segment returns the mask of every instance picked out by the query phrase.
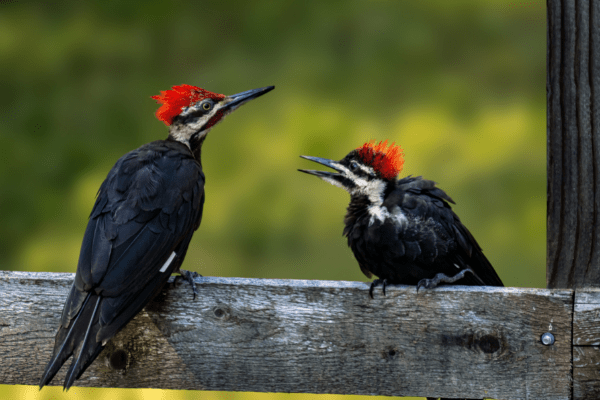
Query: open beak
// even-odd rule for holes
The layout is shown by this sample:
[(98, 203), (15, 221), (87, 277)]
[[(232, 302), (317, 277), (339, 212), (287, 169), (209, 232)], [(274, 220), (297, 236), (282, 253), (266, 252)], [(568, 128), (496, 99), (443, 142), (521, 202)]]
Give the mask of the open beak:
[[(342, 171), (336, 165), (337, 161), (332, 160), (323, 158), (308, 156), (300, 156), (300, 157), (308, 160), (313, 161), (326, 166), (339, 172)], [(329, 172), (324, 171), (312, 170), (299, 169), (299, 171), (314, 175), (323, 178), (331, 178), (340, 177), (340, 174)]]
[(226, 97), (223, 102), (223, 107), (222, 105), (221, 110), (227, 113), (231, 112), (247, 102), (260, 96), (274, 89), (274, 86), (270, 86), (246, 91), (232, 95)]

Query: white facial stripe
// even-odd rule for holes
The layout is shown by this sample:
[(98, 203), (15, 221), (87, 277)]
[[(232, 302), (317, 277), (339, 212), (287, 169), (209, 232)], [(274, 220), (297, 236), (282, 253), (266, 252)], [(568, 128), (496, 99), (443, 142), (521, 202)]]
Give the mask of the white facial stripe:
[[(323, 179), (334, 185), (342, 188), (348, 191), (352, 194), (365, 194), (374, 205), (381, 205), (383, 201), (383, 192), (385, 189), (385, 182), (379, 179), (368, 180), (362, 177), (360, 177), (340, 163), (335, 162), (331, 164), (337, 169), (342, 172), (342, 174), (352, 180), (356, 186), (353, 188), (348, 188), (343, 186), (338, 182), (331, 179)], [(370, 167), (358, 164), (360, 169), (369, 174), (375, 175), (373, 169)]]
[[(360, 178), (343, 165), (336, 162), (331, 163), (331, 165), (341, 172), (345, 176), (352, 180), (359, 188), (367, 182), (364, 179)], [(341, 183), (336, 181), (332, 179), (323, 179), (328, 182), (345, 190), (349, 191), (351, 193), (355, 192), (357, 188), (350, 188), (344, 187)]]
[[(333, 163), (337, 168), (341, 169), (344, 173), (353, 178), (357, 178), (357, 176), (346, 167), (344, 165), (337, 163)], [(364, 172), (369, 175), (376, 176), (375, 172), (373, 168), (365, 165), (359, 164), (357, 164), (359, 169), (360, 169)]]
[(374, 176), (376, 175), (374, 169), (371, 167), (365, 165), (359, 164), (358, 163), (358, 167), (364, 172), (369, 175)]
[[(386, 186), (386, 182), (379, 178), (368, 180), (359, 176), (340, 163), (332, 162), (332, 166), (339, 170), (341, 174), (353, 181), (355, 187), (351, 188), (345, 187), (335, 179), (327, 177), (321, 178), (333, 185), (344, 189), (348, 191), (352, 194), (359, 194), (366, 195), (371, 203), (367, 209), (370, 216), (369, 225), (371, 225), (377, 220), (383, 222), (388, 218), (392, 219), (396, 222), (398, 226), (402, 227), (408, 223), (407, 217), (398, 206), (394, 207), (391, 213), (383, 204), (383, 196)], [(358, 167), (365, 173), (374, 177), (376, 176), (374, 169), (368, 166), (358, 164)]]
[[(180, 142), (185, 144), (190, 147), (189, 141), (192, 135), (198, 132), (218, 111), (220, 107), (217, 103), (210, 112), (188, 123), (171, 125), (170, 133), (173, 138)], [(180, 115), (184, 117), (200, 110), (200, 103), (197, 103), (189, 107), (183, 109)], [(211, 128), (204, 130), (204, 134), (207, 134)]]
[[(190, 138), (202, 128), (208, 121), (212, 117), (213, 113), (194, 120), (192, 123), (171, 125), (170, 134), (173, 138), (190, 148), (190, 144), (189, 142)], [(206, 135), (210, 130), (210, 128), (203, 131), (203, 135)]]
[(165, 272), (175, 257), (177, 253), (173, 252), (172, 253), (168, 259), (164, 264), (159, 271), (160, 272), (162, 273)]
[(216, 111), (213, 111), (193, 121), (189, 126), (196, 132), (203, 126), (215, 115)]
[(351, 174), (349, 170), (344, 166), (341, 164), (336, 162), (332, 162), (331, 165), (332, 165), (336, 168), (342, 171), (346, 174), (349, 175)]
[(348, 190), (340, 182), (332, 178), (328, 177), (322, 177), (323, 180), (333, 185), (343, 189)]

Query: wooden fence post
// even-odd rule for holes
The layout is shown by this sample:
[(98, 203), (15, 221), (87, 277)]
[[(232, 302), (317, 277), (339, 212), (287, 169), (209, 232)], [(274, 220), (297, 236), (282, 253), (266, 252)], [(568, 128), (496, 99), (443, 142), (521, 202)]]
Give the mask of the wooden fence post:
[(547, 89), (547, 161), (548, 189), (547, 252), (547, 288), (600, 287), (600, 1), (548, 0)]
[(548, 176), (547, 263), (547, 288), (564, 288), (579, 289), (574, 292), (573, 357), (573, 378), (571, 399), (599, 399), (600, 393), (600, 291), (591, 288), (600, 286), (600, 1), (548, 0), (547, 61), (547, 172)]

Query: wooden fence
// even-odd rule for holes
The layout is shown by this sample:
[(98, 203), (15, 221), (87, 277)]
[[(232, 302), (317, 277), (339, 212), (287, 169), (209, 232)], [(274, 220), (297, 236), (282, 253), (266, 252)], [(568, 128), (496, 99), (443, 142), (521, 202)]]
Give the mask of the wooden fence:
[[(205, 277), (197, 279), (200, 295), (193, 301), (188, 283), (169, 283), (163, 292), (113, 340), (77, 383), (78, 386), (274, 392), (326, 393), (401, 396), (445, 396), (461, 398), (540, 399), (600, 398), (600, 289), (535, 289), (480, 287), (442, 287), (417, 293), (414, 286), (391, 286), (384, 297), (379, 289), (372, 300), (368, 294), (368, 284), (360, 282), (253, 279)], [(65, 273), (0, 272), (0, 360), (0, 383), (37, 385), (51, 352), (57, 322), (74, 275)], [(53, 384), (62, 384), (66, 367), (54, 379)], [(541, 343), (544, 334), (552, 335), (553, 343)]]

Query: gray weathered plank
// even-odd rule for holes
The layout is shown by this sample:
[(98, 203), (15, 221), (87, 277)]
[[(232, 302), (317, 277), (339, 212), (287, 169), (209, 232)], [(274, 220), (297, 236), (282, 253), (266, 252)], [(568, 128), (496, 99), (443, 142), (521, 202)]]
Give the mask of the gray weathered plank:
[(573, 345), (580, 346), (585, 346), (600, 345), (600, 289), (587, 288), (585, 289), (579, 289), (575, 292), (574, 307), (573, 332)]
[[(368, 297), (368, 284), (359, 282), (314, 281), (220, 278), (198, 278), (200, 296), (193, 302), (188, 284), (172, 284), (116, 337), (76, 384), (82, 386), (139, 387), (208, 390), (433, 396), (517, 399), (570, 399), (572, 290), (558, 290), (475, 287), (446, 287), (416, 293), (414, 287), (390, 287), (385, 298), (378, 289), (374, 301)], [(0, 273), (0, 384), (36, 384), (50, 355), (57, 323), (73, 274), (9, 272)], [(547, 347), (540, 344), (540, 335), (549, 330), (556, 336), (556, 344)], [(62, 370), (51, 384), (61, 384), (64, 374)]]
[(597, 400), (600, 396), (600, 346), (573, 346), (573, 400)]
[(573, 400), (594, 400), (600, 398), (600, 289), (587, 288), (585, 289), (579, 289), (575, 292), (574, 305), (573, 328)]

